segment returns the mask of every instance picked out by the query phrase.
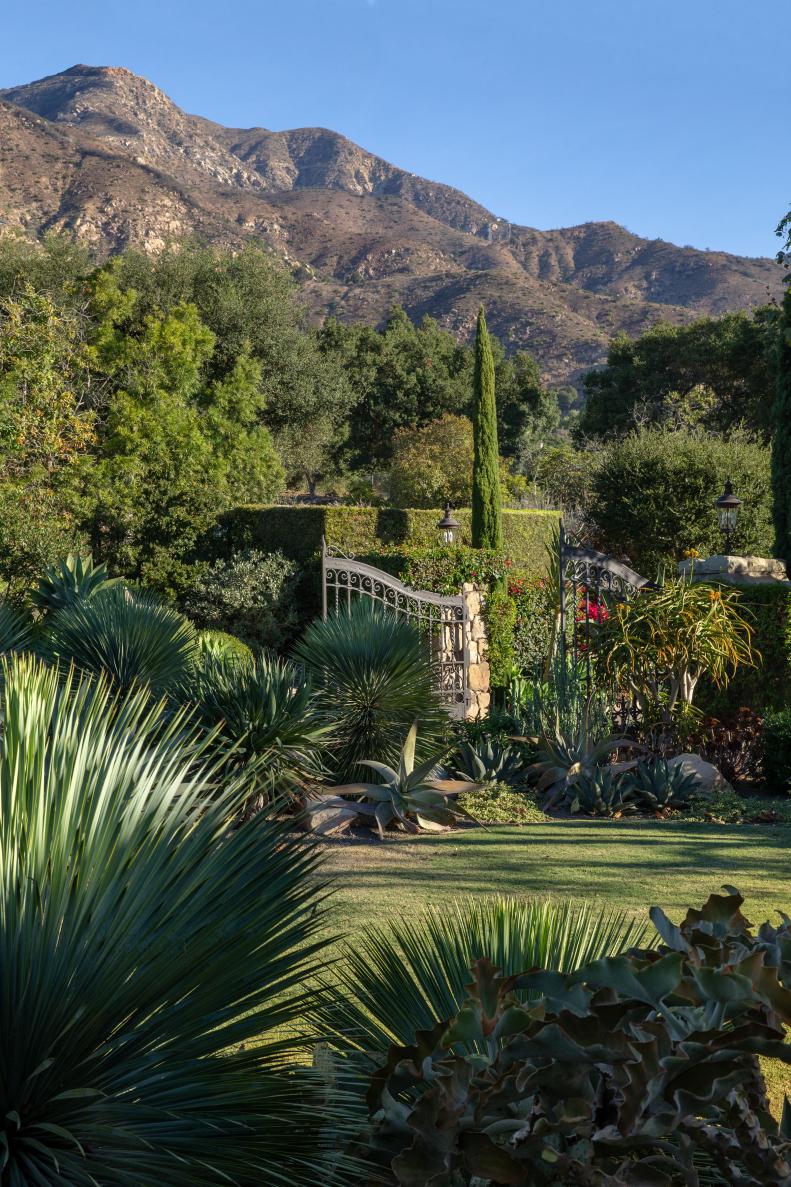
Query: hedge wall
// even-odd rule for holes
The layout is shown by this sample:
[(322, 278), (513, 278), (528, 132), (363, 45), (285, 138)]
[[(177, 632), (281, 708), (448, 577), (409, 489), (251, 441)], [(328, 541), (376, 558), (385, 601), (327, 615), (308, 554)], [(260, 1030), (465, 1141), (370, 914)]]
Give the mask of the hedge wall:
[[(253, 505), (235, 508), (220, 518), (216, 534), (227, 552), (252, 547), (265, 551), (281, 550), (298, 563), (305, 563), (320, 554), (322, 536), (329, 542), (353, 554), (374, 553), (378, 548), (405, 545), (432, 547), (439, 543), (436, 525), (442, 514), (441, 510), (332, 506), (267, 506)], [(546, 570), (544, 550), (559, 522), (559, 511), (504, 510), (503, 519), (505, 554), (519, 567), (538, 574)], [(461, 526), (459, 543), (471, 544), (471, 511), (459, 510), (454, 513)]]
[(759, 712), (783, 708), (791, 702), (791, 589), (781, 584), (738, 587), (741, 611), (753, 629), (753, 645), (762, 658), (756, 668), (741, 667), (726, 689), (721, 691), (703, 687), (697, 700), (701, 707), (717, 716), (723, 716), (741, 706), (747, 706)]
[[(299, 565), (302, 577), (298, 596), (302, 618), (309, 618), (318, 613), (320, 606), (320, 558), (322, 537), (345, 551), (396, 574), (402, 574), (404, 566), (397, 554), (398, 547), (432, 548), (440, 544), (436, 525), (442, 514), (441, 510), (406, 509), (336, 506), (275, 506), (249, 505), (232, 509), (221, 517), (207, 542), (203, 555), (209, 559), (243, 549), (253, 548), (266, 552), (280, 550)], [(503, 510), (504, 554), (521, 573), (538, 577), (546, 572), (546, 547), (557, 529), (560, 513), (552, 511)], [(453, 513), (460, 523), (459, 543), (469, 545), (471, 540), (471, 511), (459, 510)], [(377, 560), (380, 549), (389, 554)]]

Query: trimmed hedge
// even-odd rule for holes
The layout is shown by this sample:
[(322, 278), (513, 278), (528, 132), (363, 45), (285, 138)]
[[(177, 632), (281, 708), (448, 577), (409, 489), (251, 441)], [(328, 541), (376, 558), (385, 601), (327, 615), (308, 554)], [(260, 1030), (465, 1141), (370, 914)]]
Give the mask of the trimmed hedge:
[[(304, 623), (318, 615), (321, 603), (320, 573), (321, 537), (327, 542), (420, 588), (442, 587), (446, 555), (438, 556), (439, 540), (436, 525), (443, 512), (439, 510), (336, 506), (272, 506), (250, 505), (232, 509), (221, 517), (207, 542), (204, 556), (210, 559), (248, 549), (270, 552), (280, 551), (297, 564), (300, 572), (296, 599), (299, 616)], [(504, 558), (521, 578), (538, 578), (547, 572), (546, 548), (556, 532), (560, 517), (559, 511), (503, 510)], [(469, 548), (471, 541), (471, 510), (460, 510), (453, 512), (460, 524), (459, 543)], [(447, 549), (447, 561), (457, 568), (466, 562), (464, 547), (452, 556)], [(492, 559), (488, 552), (483, 560), (487, 585)]]
[[(441, 510), (335, 506), (275, 506), (249, 505), (232, 509), (221, 517), (214, 534), (224, 552), (253, 548), (266, 552), (281, 550), (292, 560), (304, 564), (320, 555), (322, 536), (328, 542), (356, 555), (376, 553), (382, 547), (392, 548), (402, 545), (433, 547), (439, 543), (436, 525), (442, 514)], [(544, 550), (559, 522), (560, 513), (555, 511), (503, 510), (504, 553), (520, 568), (540, 576), (546, 569)], [(465, 509), (453, 512), (460, 524), (460, 544), (471, 545), (471, 512)]]
[(740, 667), (726, 689), (718, 691), (709, 687), (702, 688), (698, 700), (705, 710), (719, 717), (726, 717), (741, 706), (747, 706), (761, 713), (785, 707), (791, 700), (791, 589), (781, 584), (737, 587), (740, 597), (740, 610), (753, 628), (753, 646), (762, 656), (756, 668)]

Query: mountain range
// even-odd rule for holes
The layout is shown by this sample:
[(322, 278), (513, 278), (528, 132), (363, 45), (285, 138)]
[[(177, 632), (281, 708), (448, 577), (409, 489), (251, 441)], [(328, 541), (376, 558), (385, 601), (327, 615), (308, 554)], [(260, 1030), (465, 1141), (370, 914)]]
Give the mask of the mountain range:
[(614, 222), (596, 222), (544, 232), (500, 219), (457, 189), (410, 174), (327, 129), (232, 129), (183, 111), (152, 83), (122, 68), (78, 65), (53, 76), (0, 91), (0, 228), (18, 228), (37, 236), (49, 230), (71, 232), (102, 258), (135, 244), (153, 252), (174, 239), (193, 236), (237, 248), (251, 238), (266, 242), (293, 270), (315, 321), (329, 314), (345, 320), (381, 323), (393, 303), (400, 302), (414, 319), (428, 313), (466, 340), (472, 332), (478, 305), (485, 304), (489, 325), (508, 347), (531, 350), (551, 383), (573, 383), (585, 369), (602, 361), (614, 333), (638, 334), (662, 318), (679, 324), (703, 315), (758, 306), (780, 290), (781, 268), (775, 262), (640, 238)]

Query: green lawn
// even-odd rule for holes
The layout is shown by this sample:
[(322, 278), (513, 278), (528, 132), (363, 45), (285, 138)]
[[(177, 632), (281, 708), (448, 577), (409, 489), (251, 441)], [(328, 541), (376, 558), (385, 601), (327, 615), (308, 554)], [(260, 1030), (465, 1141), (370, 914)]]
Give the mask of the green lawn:
[[(443, 904), (461, 896), (500, 893), (520, 896), (549, 894), (581, 901), (593, 899), (643, 916), (652, 904), (659, 904), (677, 918), (690, 906), (698, 906), (724, 883), (735, 885), (746, 897), (745, 913), (756, 925), (780, 910), (791, 913), (791, 884), (789, 859), (791, 827), (694, 825), (677, 822), (636, 822), (561, 821), (544, 824), (464, 830), (441, 835), (368, 842), (340, 841), (326, 843), (326, 869), (334, 875), (336, 890), (330, 914), (334, 931), (346, 934), (351, 942), (366, 926), (409, 915), (430, 904)], [(779, 1117), (785, 1092), (791, 1093), (791, 1070), (771, 1060), (764, 1068), (773, 1109)]]
[(520, 826), (462, 830), (441, 835), (367, 842), (334, 841), (326, 844), (327, 868), (337, 878), (332, 920), (335, 928), (352, 936), (368, 923), (384, 921), (395, 912), (401, 914), (470, 894), (554, 895), (582, 900), (594, 899), (641, 915), (655, 903), (677, 916), (688, 906), (698, 906), (724, 883), (736, 885), (746, 897), (746, 914), (757, 924), (779, 909), (791, 913), (791, 827), (782, 826), (724, 826), (675, 822), (607, 822), (579, 820)]

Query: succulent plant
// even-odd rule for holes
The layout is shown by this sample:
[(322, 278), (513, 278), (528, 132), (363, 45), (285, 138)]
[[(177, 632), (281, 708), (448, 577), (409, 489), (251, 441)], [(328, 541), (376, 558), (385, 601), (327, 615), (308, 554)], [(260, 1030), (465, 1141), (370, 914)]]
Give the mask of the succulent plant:
[(582, 772), (567, 792), (567, 801), (571, 812), (600, 817), (616, 817), (637, 811), (637, 807), (631, 798), (629, 788), (624, 782), (624, 777), (617, 774), (612, 767), (597, 767), (592, 770)]
[(111, 578), (104, 564), (94, 565), (92, 555), (69, 555), (46, 568), (31, 595), (31, 601), (36, 608), (44, 613), (51, 613), (88, 599), (97, 594), (121, 583), (121, 578)]
[(758, 1055), (791, 1062), (791, 1049), (783, 1033), (791, 1021), (791, 920), (755, 932), (741, 913), (742, 896), (728, 887), (676, 926), (656, 907), (650, 917), (664, 943), (653, 949), (597, 959), (572, 974), (538, 970), (507, 976), (484, 955), (473, 964), (467, 999), (455, 1013), (417, 1030), (409, 1043), (394, 1043), (369, 1082), (368, 1103), (373, 1124), (363, 1147), (376, 1182), (452, 1184), (456, 1187), (506, 1183), (548, 1187), (570, 1184), (619, 1187), (719, 1184), (743, 1187), (786, 1187), (791, 1181), (791, 1134), (769, 1112)]
[(355, 783), (331, 788), (334, 795), (308, 804), (308, 811), (343, 805), (347, 799), (356, 800), (355, 811), (367, 818), (383, 838), (385, 828), (393, 825), (407, 832), (416, 833), (422, 830), (442, 831), (467, 814), (450, 804), (450, 800), (464, 792), (477, 790), (480, 785), (467, 780), (448, 779), (439, 765), (443, 756), (438, 754), (415, 766), (418, 721), (414, 721), (403, 745), (398, 770), (378, 761), (363, 760), (358, 764), (372, 768), (382, 779), (381, 783)]
[(665, 816), (672, 807), (684, 807), (691, 797), (700, 787), (700, 781), (694, 774), (685, 772), (681, 765), (670, 766), (663, 757), (639, 762), (634, 770), (623, 776), (624, 791), (634, 798), (641, 809)]
[[(590, 704), (589, 700), (581, 708), (573, 727), (563, 727), (557, 714), (552, 732), (545, 727), (539, 742), (539, 759), (528, 768), (527, 774), (535, 779), (539, 791), (548, 790), (550, 794), (546, 806), (550, 806), (566, 795), (569, 789), (585, 773), (590, 773), (621, 747), (635, 748), (636, 743), (625, 736), (610, 735), (597, 739), (591, 723)], [(618, 770), (626, 769), (621, 765)]]
[(461, 742), (453, 763), (453, 772), (460, 777), (480, 784), (493, 783), (517, 784), (525, 781), (526, 771), (523, 756), (517, 748), (509, 743), (490, 738), (484, 738), (474, 744), (468, 741)]

